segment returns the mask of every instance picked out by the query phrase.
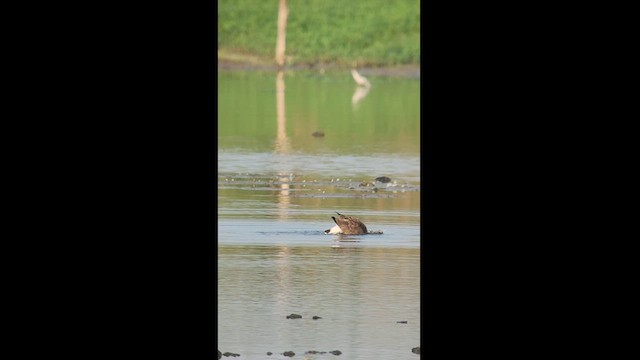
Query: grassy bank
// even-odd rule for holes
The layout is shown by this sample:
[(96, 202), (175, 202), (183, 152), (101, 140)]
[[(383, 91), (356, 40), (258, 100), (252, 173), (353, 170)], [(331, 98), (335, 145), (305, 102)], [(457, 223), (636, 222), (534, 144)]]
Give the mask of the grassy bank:
[[(417, 65), (420, 61), (420, 0), (352, 0), (348, 1), (336, 0), (287, 0), (289, 11), (287, 27), (286, 50), (288, 65), (332, 64), (339, 66), (378, 66)], [(218, 0), (218, 55), (221, 60), (251, 63), (273, 63), (277, 28), (278, 0)]]

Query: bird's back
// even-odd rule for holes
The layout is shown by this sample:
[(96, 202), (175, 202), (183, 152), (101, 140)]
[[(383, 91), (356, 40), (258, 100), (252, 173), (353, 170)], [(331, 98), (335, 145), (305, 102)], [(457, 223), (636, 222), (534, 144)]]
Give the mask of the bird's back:
[(339, 217), (332, 217), (336, 223), (341, 229), (344, 234), (367, 234), (368, 232), (367, 228), (361, 221), (356, 218), (349, 216), (342, 215), (338, 213)]

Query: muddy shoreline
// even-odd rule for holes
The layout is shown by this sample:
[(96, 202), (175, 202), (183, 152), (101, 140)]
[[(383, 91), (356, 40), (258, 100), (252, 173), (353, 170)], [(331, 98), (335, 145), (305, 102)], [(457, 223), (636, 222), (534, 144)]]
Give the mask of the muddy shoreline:
[[(403, 66), (383, 67), (358, 67), (358, 71), (363, 75), (420, 78), (420, 65), (401, 65)], [(217, 64), (218, 71), (239, 71), (277, 71), (278, 67), (274, 64), (255, 63), (247, 62), (242, 62), (218, 59)], [(340, 70), (348, 71), (351, 69), (346, 67), (332, 64), (302, 64), (298, 65), (285, 66), (285, 70), (308, 70), (321, 72)]]

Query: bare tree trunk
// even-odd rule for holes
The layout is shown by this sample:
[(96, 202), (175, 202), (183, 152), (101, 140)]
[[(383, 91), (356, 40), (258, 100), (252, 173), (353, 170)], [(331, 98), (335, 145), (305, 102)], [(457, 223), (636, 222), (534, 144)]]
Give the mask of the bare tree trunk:
[(276, 48), (276, 61), (277, 65), (281, 68), (284, 66), (285, 62), (286, 32), (286, 26), (287, 22), (288, 10), (286, 0), (279, 0), (278, 23), (277, 39)]

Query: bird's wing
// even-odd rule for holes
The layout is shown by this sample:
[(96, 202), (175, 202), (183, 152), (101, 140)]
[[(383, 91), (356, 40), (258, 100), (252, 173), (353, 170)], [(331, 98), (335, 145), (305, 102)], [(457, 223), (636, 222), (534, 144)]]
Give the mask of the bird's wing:
[(356, 218), (348, 216), (341, 215), (338, 218), (332, 217), (336, 223), (342, 230), (346, 234), (353, 233), (351, 234), (367, 233), (367, 229), (365, 225), (361, 221)]

